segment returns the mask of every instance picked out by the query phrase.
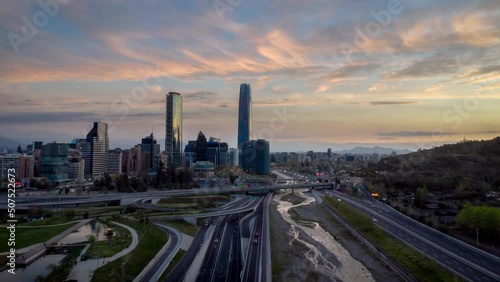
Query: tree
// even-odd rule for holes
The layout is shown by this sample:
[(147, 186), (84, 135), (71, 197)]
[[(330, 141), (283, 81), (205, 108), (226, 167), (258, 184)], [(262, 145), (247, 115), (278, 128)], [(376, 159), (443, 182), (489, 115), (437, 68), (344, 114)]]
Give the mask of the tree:
[(87, 235), (88, 242), (92, 245), (97, 241), (96, 236), (91, 234), (92, 235)]
[(474, 206), (470, 203), (466, 203), (463, 208), (457, 216), (455, 220), (456, 220), (457, 224), (470, 230), (474, 231), (478, 229), (485, 233), (485, 235), (491, 238), (497, 238), (500, 234), (500, 209), (494, 207), (484, 206)]
[(428, 190), (426, 186), (424, 185), (423, 187), (417, 188), (415, 195), (415, 203), (416, 205), (421, 207), (425, 205), (427, 203), (428, 197)]
[(21, 147), (19, 143), (17, 150), (17, 153), (22, 154), (23, 152)]
[(165, 173), (164, 169), (165, 165), (164, 165), (163, 161), (160, 160), (158, 168), (156, 172), (157, 172), (155, 182), (155, 186), (158, 188), (162, 188), (165, 183)]
[(353, 185), (351, 189), (351, 194), (355, 196), (357, 195), (358, 189), (357, 187)]
[(237, 176), (236, 176), (231, 172), (230, 171), (229, 177), (231, 184), (234, 184), (235, 180), (236, 180)]
[(112, 240), (113, 234), (114, 236), (114, 231), (110, 228), (108, 228), (105, 233), (105, 235), (104, 233), (105, 237), (109, 240), (108, 241), (109, 246), (111, 246)]
[(120, 175), (117, 181), (117, 186), (118, 192), (128, 192), (130, 187), (129, 186), (129, 179), (127, 173), (124, 173)]

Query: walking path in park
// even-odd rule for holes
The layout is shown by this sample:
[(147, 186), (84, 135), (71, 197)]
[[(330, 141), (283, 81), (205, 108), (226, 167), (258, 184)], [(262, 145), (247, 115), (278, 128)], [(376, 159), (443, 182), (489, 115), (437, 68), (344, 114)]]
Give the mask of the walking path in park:
[[(87, 282), (91, 281), (93, 275), (96, 269), (102, 266), (119, 258), (128, 254), (134, 250), (138, 244), (139, 239), (136, 230), (126, 225), (116, 222), (112, 222), (112, 223), (127, 229), (132, 235), (132, 243), (126, 248), (111, 257), (107, 258), (101, 258), (95, 259), (89, 258), (85, 261), (80, 261), (80, 256), (77, 260), (77, 264), (71, 269), (68, 279), (74, 279), (80, 282)], [(81, 254), (85, 253), (90, 245), (88, 245), (83, 249)]]

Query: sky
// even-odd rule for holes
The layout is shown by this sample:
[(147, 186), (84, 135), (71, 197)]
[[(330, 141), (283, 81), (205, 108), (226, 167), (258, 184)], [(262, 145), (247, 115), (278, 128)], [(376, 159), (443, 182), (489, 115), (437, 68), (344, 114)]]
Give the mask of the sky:
[(102, 1), (50, 0), (32, 1), (6, 0), (0, 8), (0, 136), (28, 143), (34, 140), (67, 142), (86, 135), (95, 120), (109, 123), (110, 147), (130, 148), (152, 132), (162, 141), (165, 131), (165, 94), (174, 91), (183, 94), (183, 141), (194, 140), (200, 130), (208, 137), (218, 137), (235, 147), (237, 136), (237, 109), (240, 83), (250, 83), (252, 88), (254, 139), (263, 138), (271, 142), (271, 151), (340, 150), (359, 145), (415, 149), (435, 146), (467, 139), (489, 139), (500, 135), (500, 1), (461, 1), (389, 0), (377, 1), (301, 0), (202, 0)]

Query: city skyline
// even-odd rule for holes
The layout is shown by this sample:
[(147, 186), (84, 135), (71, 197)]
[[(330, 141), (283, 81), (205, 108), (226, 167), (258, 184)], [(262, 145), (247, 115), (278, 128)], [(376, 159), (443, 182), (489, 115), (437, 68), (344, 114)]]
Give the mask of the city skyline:
[(351, 1), (347, 3), (290, 1), (244, 1), (222, 10), (209, 2), (192, 3), (158, 2), (71, 2), (48, 8), (36, 2), (10, 1), (0, 9), (0, 60), (1, 136), (26, 144), (35, 140), (67, 142), (87, 134), (89, 122), (100, 121), (108, 123), (110, 147), (129, 148), (141, 142), (140, 138), (153, 132), (155, 136), (165, 136), (165, 93), (178, 90), (184, 97), (184, 137), (197, 135), (200, 130), (228, 142), (230, 147), (237, 147), (238, 115), (238, 86), (246, 81), (253, 87), (253, 139), (265, 139), (271, 142), (273, 151), (341, 150), (360, 145), (415, 149), (456, 142), (463, 139), (490, 139), (499, 135), (497, 110), (500, 106), (498, 10), (496, 1), (387, 1)]

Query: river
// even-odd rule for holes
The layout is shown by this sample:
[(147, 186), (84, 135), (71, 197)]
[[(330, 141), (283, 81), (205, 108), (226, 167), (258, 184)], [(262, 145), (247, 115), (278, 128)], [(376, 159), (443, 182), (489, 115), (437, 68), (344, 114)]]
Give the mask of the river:
[[(353, 258), (348, 251), (317, 223), (313, 223), (310, 227), (298, 224), (292, 220), (288, 211), (292, 208), (310, 204), (316, 202), (313, 197), (304, 193), (295, 191), (295, 193), (307, 200), (297, 205), (293, 205), (289, 202), (280, 199), (287, 194), (276, 195), (274, 199), (278, 204), (277, 209), (285, 221), (291, 226), (289, 230), (290, 245), (294, 239), (305, 245), (310, 250), (305, 253), (305, 257), (313, 264), (317, 271), (335, 281), (335, 280), (356, 282), (361, 281), (375, 281), (370, 272), (358, 261)], [(314, 245), (302, 239), (299, 235), (299, 230), (301, 230), (315, 241)], [(331, 254), (336, 258), (336, 261), (331, 259)], [(331, 253), (329, 254), (325, 253), (324, 248)], [(325, 246), (323, 248), (318, 246)]]

